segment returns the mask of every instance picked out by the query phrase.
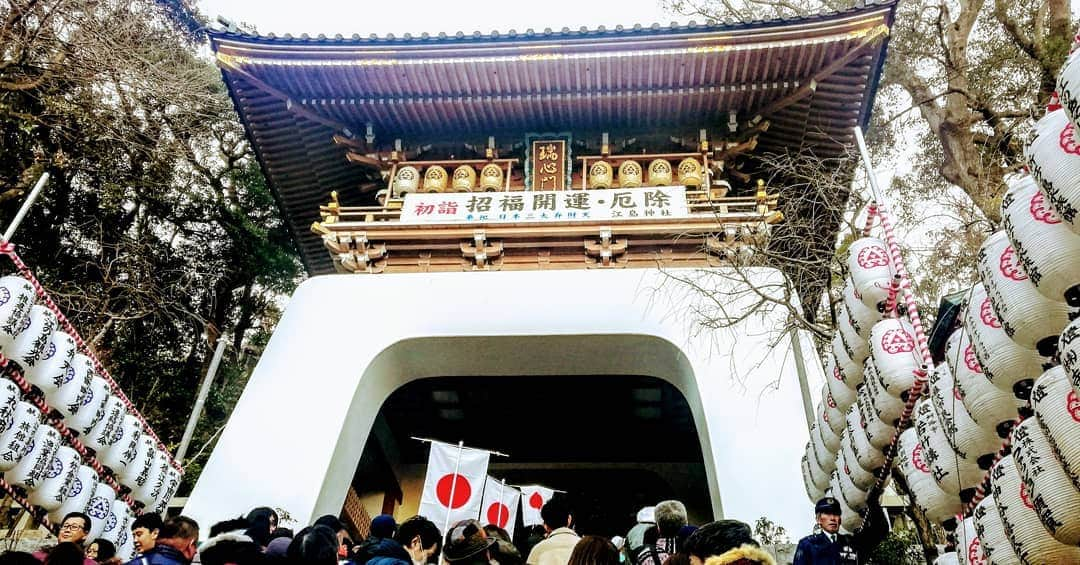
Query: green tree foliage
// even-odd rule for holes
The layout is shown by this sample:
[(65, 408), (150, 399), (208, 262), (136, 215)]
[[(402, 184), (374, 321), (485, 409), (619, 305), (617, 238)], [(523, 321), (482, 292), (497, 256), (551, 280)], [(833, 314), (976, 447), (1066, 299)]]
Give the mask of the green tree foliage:
[(123, 0), (9, 0), (0, 4), (0, 217), (11, 219), (24, 193), (43, 171), (52, 175), (50, 184), (14, 239), (18, 249), (169, 447), (177, 445), (218, 336), (229, 335), (230, 347), (191, 452), (197, 451), (212, 435), (239, 394), (254, 358), (250, 350), (260, 350), (279, 315), (279, 296), (292, 291), (302, 272), (288, 233), (241, 128), (216, 68), (200, 49), (197, 16), (180, 1)]

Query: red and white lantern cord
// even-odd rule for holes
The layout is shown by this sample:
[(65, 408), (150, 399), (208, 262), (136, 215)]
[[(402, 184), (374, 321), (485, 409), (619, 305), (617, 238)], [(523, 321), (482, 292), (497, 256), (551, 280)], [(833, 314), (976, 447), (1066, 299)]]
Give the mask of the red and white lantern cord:
[[(31, 283), (40, 299), (56, 316), (59, 322), (66, 332), (73, 337), (78, 347), (93, 363), (96, 371), (105, 379), (114, 395), (121, 400), (129, 412), (136, 417), (146, 431), (155, 441), (159, 450), (166, 454), (170, 452), (148, 424), (139, 411), (124, 393), (101, 363), (92, 350), (87, 346), (76, 329), (69, 321), (34, 275), (32, 271), (22, 260), (15, 251), (15, 246), (9, 242), (0, 242), (0, 254), (7, 256), (13, 263), (22, 277)], [(182, 474), (184, 469), (170, 456), (170, 465)]]
[[(93, 468), (102, 480), (119, 493), (122, 491), (122, 487), (111, 474), (107, 473), (104, 467), (67, 426), (61, 418), (47, 417), (53, 410), (41, 397), (28, 395), (32, 390), (31, 386), (7, 358), (0, 354), (0, 369), (27, 395), (26, 399), (46, 416), (46, 423), (58, 431), (61, 435), (81, 457), (85, 464)], [(134, 499), (128, 493), (123, 495), (123, 499), (136, 515), (141, 514), (141, 510), (137, 508)]]
[(58, 533), (58, 528), (52, 524), (43, 510), (33, 505), (24, 497), (19, 494), (12, 485), (8, 483), (0, 476), (0, 489), (8, 496), (18, 504), (24, 508), (42, 525), (53, 533), (54, 535)]
[[(934, 365), (928, 342), (911, 285), (911, 280), (904, 264), (902, 254), (896, 238), (891, 219), (886, 208), (872, 201), (868, 208), (868, 216), (862, 236), (869, 236), (875, 216), (880, 219), (888, 251), (896, 276), (891, 285), (886, 313), (895, 312), (897, 288), (901, 292), (907, 309), (907, 316), (913, 328), (918, 349), (924, 365), (915, 371), (915, 378), (903, 410), (890, 443), (884, 451), (886, 462), (879, 471), (876, 482), (871, 492), (880, 493), (894, 461), (900, 434), (910, 426), (912, 413), (916, 402), (922, 395), (928, 382), (929, 371)], [(965, 506), (963, 515), (958, 515), (958, 521), (971, 514), (977, 504), (987, 496), (991, 471), (987, 471), (972, 500)], [(1004, 441), (995, 458), (995, 463), (1010, 451), (1010, 435)], [(1018, 425), (1023, 419), (1018, 416), (1013, 425)]]

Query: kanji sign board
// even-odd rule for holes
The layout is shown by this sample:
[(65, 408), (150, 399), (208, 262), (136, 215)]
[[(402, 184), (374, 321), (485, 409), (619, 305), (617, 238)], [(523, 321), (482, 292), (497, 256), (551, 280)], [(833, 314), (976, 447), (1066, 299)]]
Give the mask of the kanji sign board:
[(550, 222), (584, 220), (625, 220), (688, 216), (684, 187), (668, 186), (626, 189), (595, 190), (460, 193), (410, 193), (405, 195), (400, 221), (406, 223)]

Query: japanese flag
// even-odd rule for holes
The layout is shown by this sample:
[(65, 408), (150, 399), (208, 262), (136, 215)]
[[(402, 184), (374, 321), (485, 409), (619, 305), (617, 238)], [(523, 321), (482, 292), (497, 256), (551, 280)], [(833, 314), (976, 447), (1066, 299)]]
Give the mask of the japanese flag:
[(523, 525), (529, 526), (542, 524), (541, 510), (544, 504), (550, 500), (554, 491), (545, 487), (535, 485), (531, 486), (521, 486), (521, 492)]
[(463, 519), (474, 519), (479, 516), (490, 453), (486, 451), (464, 448), (439, 442), (432, 442), (424, 487), (419, 508), (419, 513), (434, 522), (441, 530), (446, 523), (452, 524)]
[(517, 509), (521, 494), (518, 490), (488, 476), (484, 492), (481, 516), (481, 522), (485, 524), (493, 524), (506, 530), (512, 539), (517, 515)]

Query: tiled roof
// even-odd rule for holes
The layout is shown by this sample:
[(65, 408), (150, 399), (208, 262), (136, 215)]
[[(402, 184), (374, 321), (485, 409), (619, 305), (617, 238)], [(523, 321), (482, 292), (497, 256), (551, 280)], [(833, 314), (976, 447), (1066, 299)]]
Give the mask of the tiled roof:
[(481, 136), (541, 131), (686, 133), (708, 126), (719, 133), (733, 111), (743, 121), (760, 115), (772, 125), (759, 139), (759, 152), (801, 147), (822, 155), (836, 154), (851, 138), (851, 128), (866, 123), (884, 57), (895, 1), (805, 18), (722, 25), (677, 25), (571, 31), (358, 38), (253, 36), (229, 30), (211, 32), (211, 41), (233, 99), (312, 275), (333, 269), (319, 238), (307, 230), (331, 190), (353, 194), (364, 179), (362, 169), (345, 161), (344, 148), (330, 142), (335, 134), (360, 137), (369, 123), (382, 144), (398, 137), (417, 144), (438, 140), (476, 140)]

